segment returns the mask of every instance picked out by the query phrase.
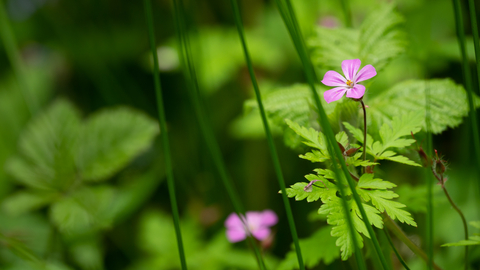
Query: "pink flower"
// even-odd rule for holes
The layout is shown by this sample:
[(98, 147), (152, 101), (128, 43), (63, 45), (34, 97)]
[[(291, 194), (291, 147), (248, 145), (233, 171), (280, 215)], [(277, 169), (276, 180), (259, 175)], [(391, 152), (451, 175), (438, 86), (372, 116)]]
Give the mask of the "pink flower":
[(375, 68), (371, 65), (367, 65), (358, 71), (362, 62), (358, 59), (354, 59), (352, 60), (344, 60), (342, 63), (342, 69), (345, 77), (335, 71), (328, 71), (324, 76), (322, 83), (328, 86), (336, 86), (336, 88), (329, 90), (324, 93), (324, 98), (328, 104), (329, 103), (340, 99), (345, 93), (348, 98), (358, 99), (362, 98), (365, 92), (365, 86), (356, 83), (372, 78), (377, 75)]
[(251, 233), (255, 238), (261, 241), (265, 239), (269, 236), (271, 232), (270, 227), (276, 224), (278, 221), (277, 215), (271, 210), (267, 210), (260, 212), (250, 211), (246, 213), (246, 218), (242, 217), (245, 222), (240, 219), (237, 214), (233, 213), (229, 215), (225, 222), (225, 227), (227, 228), (226, 235), (228, 240), (233, 243), (241, 241), (246, 239), (247, 235)]

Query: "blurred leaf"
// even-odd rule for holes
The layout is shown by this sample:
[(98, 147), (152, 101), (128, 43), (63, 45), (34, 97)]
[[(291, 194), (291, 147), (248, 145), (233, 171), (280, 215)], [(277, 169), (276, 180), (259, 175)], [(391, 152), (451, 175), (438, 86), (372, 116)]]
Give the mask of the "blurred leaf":
[[(304, 261), (306, 267), (312, 268), (316, 266), (322, 261), (326, 266), (332, 263), (332, 262), (340, 257), (340, 249), (335, 244), (335, 238), (331, 237), (330, 233), (331, 229), (327, 226), (321, 228), (309, 237), (302, 239), (299, 241)], [(296, 252), (292, 250), (287, 253), (286, 258), (282, 261), (277, 270), (289, 270), (298, 269), (298, 262)], [(292, 244), (292, 249), (294, 248)]]
[(87, 270), (100, 270), (104, 269), (103, 264), (103, 251), (99, 242), (100, 238), (96, 235), (88, 235), (90, 236), (85, 236), (70, 244), (69, 249), (71, 255), (73, 259), (82, 269)]
[(75, 148), (80, 125), (80, 118), (79, 114), (73, 106), (68, 102), (64, 100), (57, 100), (52, 106), (28, 123), (27, 127), (22, 133), (19, 140), (19, 156), (13, 158), (6, 163), (6, 170), (18, 180), (29, 187), (40, 189), (61, 189), (72, 183), (76, 177), (74, 155)]
[(117, 172), (150, 146), (153, 139), (158, 133), (158, 125), (154, 120), (149, 118), (143, 114), (134, 110), (126, 108), (117, 108), (115, 109), (105, 109), (96, 113), (88, 118), (82, 131), (78, 154), (78, 165), (83, 180), (88, 181), (98, 181), (107, 179)]
[(111, 220), (110, 212), (114, 197), (115, 191), (111, 186), (97, 186), (95, 187), (84, 187), (75, 191), (69, 196), (59, 200), (53, 204), (50, 209), (50, 217), (53, 223), (58, 227), (61, 232), (68, 233), (80, 233), (95, 228), (104, 228), (110, 226)]
[(3, 201), (2, 206), (6, 213), (13, 215), (20, 215), (26, 212), (32, 211), (40, 208), (51, 203), (53, 201), (58, 197), (57, 193), (40, 192), (28, 190), (29, 191), (21, 191), (14, 194), (8, 197)]
[(364, 65), (371, 64), (376, 68), (377, 72), (384, 68), (389, 61), (404, 51), (406, 46), (405, 33), (397, 27), (404, 21), (401, 15), (394, 11), (395, 6), (392, 4), (386, 4), (369, 14), (362, 23), (359, 29), (353, 29), (337, 28), (333, 29), (318, 27), (316, 35), (309, 40), (309, 45), (313, 48), (312, 57), (314, 64), (324, 69), (334, 69), (338, 70), (343, 60), (350, 59), (360, 59)]
[(451, 243), (443, 244), (442, 247), (461, 246), (479, 245), (480, 245), (480, 236), (470, 236), (468, 240), (463, 240), (453, 243)]
[[(378, 95), (366, 101), (369, 106), (367, 113), (369, 118), (372, 123), (371, 128), (375, 129), (386, 123), (390, 124), (394, 116), (404, 115), (413, 111), (421, 111), (422, 115), (426, 115), (426, 90), (428, 87), (429, 95), (428, 99), (430, 103), (431, 130), (434, 134), (438, 134), (450, 127), (456, 127), (462, 122), (464, 117), (468, 114), (468, 110), (466, 93), (462, 86), (456, 84), (450, 79), (435, 79), (433, 80), (412, 80), (400, 83)], [(477, 109), (480, 105), (479, 97), (475, 96), (476, 105)], [(422, 124), (425, 129), (425, 121)]]

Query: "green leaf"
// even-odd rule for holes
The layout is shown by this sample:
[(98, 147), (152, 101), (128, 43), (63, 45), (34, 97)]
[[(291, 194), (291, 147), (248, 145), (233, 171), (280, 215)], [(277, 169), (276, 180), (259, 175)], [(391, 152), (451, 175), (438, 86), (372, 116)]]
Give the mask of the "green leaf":
[(31, 190), (26, 191), (20, 191), (4, 199), (2, 206), (6, 213), (13, 215), (19, 215), (38, 209), (47, 205), (54, 201), (59, 195), (56, 193), (43, 192), (39, 192)]
[[(430, 89), (428, 99), (431, 104), (429, 113), (431, 118), (431, 132), (438, 134), (450, 127), (452, 128), (457, 126), (463, 121), (463, 117), (467, 116), (468, 110), (466, 93), (463, 87), (454, 83), (451, 79), (435, 79), (433, 80), (410, 80), (398, 84), (376, 96), (366, 101), (369, 106), (367, 113), (371, 123), (370, 128), (375, 128), (379, 127), (385, 123), (390, 124), (394, 116), (404, 115), (410, 112), (421, 111), (421, 115), (426, 115), (426, 88)], [(476, 107), (480, 106), (479, 98), (475, 95)], [(423, 128), (425, 128), (425, 121), (422, 121)]]
[[(336, 246), (334, 238), (330, 236), (331, 227), (327, 226), (321, 228), (309, 237), (299, 240), (300, 247), (302, 252), (302, 256), (306, 267), (311, 268), (315, 267), (321, 262), (326, 265), (330, 264), (340, 256), (340, 249)], [(286, 257), (276, 269), (279, 270), (289, 270), (298, 269), (298, 262), (296, 252), (292, 250), (287, 253)]]
[(79, 114), (73, 106), (68, 102), (64, 100), (57, 100), (45, 111), (29, 122), (19, 139), (19, 155), (7, 161), (6, 169), (15, 179), (28, 186), (37, 189), (51, 190), (52, 189), (62, 189), (70, 185), (76, 178), (75, 162), (74, 158), (75, 154), (77, 140), (80, 127), (80, 118)]
[(342, 146), (346, 148), (349, 143), (347, 134), (343, 131), (341, 132), (340, 132), (335, 135), (336, 141), (342, 145)]
[(64, 233), (78, 233), (97, 228), (104, 228), (110, 226), (112, 215), (111, 217), (110, 211), (113, 201), (115, 192), (113, 188), (108, 186), (96, 186), (98, 187), (82, 188), (76, 191), (71, 195), (59, 200), (53, 204), (50, 209), (50, 217), (53, 223)]
[(468, 240), (462, 240), (458, 242), (443, 244), (442, 247), (457, 246), (465, 246), (476, 245), (480, 245), (480, 236), (470, 236)]
[(384, 190), (396, 187), (396, 185), (392, 183), (387, 181), (383, 181), (382, 179), (374, 178), (376, 179), (372, 178), (375, 176), (372, 174), (363, 174), (360, 178), (357, 184), (357, 188), (368, 189), (379, 189)]
[(406, 206), (396, 201), (391, 201), (390, 199), (396, 198), (399, 196), (392, 191), (388, 190), (374, 190), (358, 189), (359, 195), (366, 201), (371, 201), (374, 206), (381, 212), (385, 212), (393, 219), (398, 219), (400, 222), (408, 224), (412, 226), (417, 226), (416, 222), (412, 218), (411, 214), (400, 208), (403, 208)]
[(404, 31), (401, 31), (398, 26), (403, 22), (403, 18), (394, 10), (394, 4), (383, 5), (378, 9), (370, 13), (358, 29), (337, 28), (333, 29), (318, 27), (315, 35), (307, 42), (312, 49), (312, 60), (315, 65), (325, 69), (339, 69), (341, 62), (346, 59), (360, 59), (364, 65), (369, 64), (373, 65), (378, 71), (384, 68), (389, 61), (401, 53), (405, 51), (406, 43)]
[(327, 201), (336, 196), (337, 189), (335, 185), (323, 177), (318, 175), (309, 174), (304, 177), (309, 181), (316, 180), (322, 180), (316, 183), (312, 187), (311, 191), (305, 191), (304, 188), (310, 183), (300, 182), (296, 183), (289, 188), (286, 189), (287, 195), (290, 198), (294, 197), (298, 201), (306, 199), (308, 203), (309, 202), (318, 201), (316, 200), (322, 199), (323, 202)]
[(140, 112), (127, 108), (116, 108), (114, 109), (105, 109), (89, 117), (84, 126), (80, 143), (80, 148), (78, 152), (78, 164), (83, 180), (90, 181), (99, 181), (107, 179), (113, 175), (126, 165), (134, 158), (147, 149), (151, 144), (153, 139), (158, 133), (158, 126), (156, 122)]
[[(301, 126), (297, 123), (292, 121), (289, 119), (285, 119), (285, 121), (290, 128), (296, 133), (304, 139), (302, 142), (307, 146), (321, 150), (323, 152), (327, 150), (326, 145), (326, 140), (324, 134), (312, 128), (308, 128)], [(328, 150), (327, 153), (328, 155)]]
[(480, 229), (480, 221), (470, 221), (469, 224), (474, 227), (478, 229)]
[(380, 153), (384, 151), (389, 148), (394, 147), (400, 148), (408, 146), (416, 141), (412, 139), (401, 139), (402, 136), (410, 136), (412, 132), (414, 134), (420, 131), (422, 122), (424, 117), (420, 111), (412, 112), (405, 114), (400, 117), (393, 117), (391, 123), (391, 127), (386, 123), (383, 124), (379, 132), (379, 134), (382, 140), (382, 145), (383, 147)]
[(333, 226), (332, 228), (331, 235), (338, 238), (336, 241), (336, 245), (340, 247), (342, 260), (347, 260), (353, 253), (355, 249), (353, 245), (353, 237), (356, 237), (359, 248), (363, 248), (363, 240), (359, 232), (360, 231), (366, 232), (365, 223), (364, 225), (363, 221), (358, 222), (359, 218), (354, 212), (350, 212), (352, 201), (348, 201), (350, 205), (349, 208), (349, 212), (353, 218), (353, 222), (355, 226), (354, 235), (351, 234), (352, 231), (348, 228), (348, 224), (346, 220), (345, 212), (343, 208), (339, 197), (332, 200), (328, 201), (321, 206), (318, 211), (319, 214), (327, 214), (327, 223)]

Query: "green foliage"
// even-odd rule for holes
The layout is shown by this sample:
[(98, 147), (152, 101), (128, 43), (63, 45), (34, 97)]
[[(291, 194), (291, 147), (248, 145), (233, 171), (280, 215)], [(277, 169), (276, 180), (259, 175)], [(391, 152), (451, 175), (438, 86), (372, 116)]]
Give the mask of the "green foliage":
[[(401, 148), (409, 146), (416, 141), (413, 139), (406, 139), (400, 137), (408, 136), (412, 133), (414, 134), (420, 131), (420, 126), (423, 119), (421, 112), (411, 112), (405, 114), (400, 117), (394, 117), (391, 122), (391, 126), (386, 123), (384, 123), (380, 129), (379, 134), (381, 141), (374, 141), (371, 136), (367, 136), (366, 148), (367, 152), (373, 156), (377, 160), (385, 159), (413, 166), (420, 166), (420, 165), (403, 156), (399, 156), (395, 151), (387, 151), (387, 149), (394, 148)], [(356, 139), (362, 143), (364, 139), (363, 132), (359, 129), (355, 128), (347, 122), (343, 122), (344, 126), (349, 130)]]
[(406, 46), (405, 33), (401, 30), (399, 26), (403, 21), (403, 17), (394, 11), (395, 6), (392, 4), (387, 5), (383, 5), (378, 9), (370, 13), (364, 20), (359, 29), (337, 28), (331, 29), (322, 27), (318, 27), (315, 36), (310, 39), (308, 43), (312, 49), (312, 60), (314, 64), (322, 68), (329, 69), (338, 69), (341, 62), (346, 59), (360, 59), (364, 65), (369, 64), (373, 65), (378, 71), (384, 68), (389, 61), (404, 51)]
[[(330, 237), (330, 233), (331, 229), (328, 227), (322, 227), (309, 237), (299, 241), (304, 261), (306, 267), (313, 268), (322, 262), (326, 265), (330, 264), (339, 257), (340, 251), (338, 247), (336, 246), (334, 238)], [(287, 253), (286, 257), (276, 269), (279, 270), (289, 270), (298, 269), (298, 262), (296, 252), (292, 250)], [(292, 249), (294, 248), (292, 244)]]
[(5, 199), (2, 206), (8, 213), (16, 215), (50, 205), (50, 219), (62, 232), (77, 233), (87, 230), (108, 227), (112, 220), (111, 210), (115, 195), (115, 188), (108, 186), (87, 186), (89, 181), (105, 180), (115, 174), (137, 156), (146, 150), (158, 132), (157, 124), (153, 120), (138, 112), (125, 108), (101, 111), (82, 121), (78, 112), (68, 101), (58, 100), (44, 112), (32, 119), (20, 136), (18, 154), (7, 162), (6, 171), (27, 188)]
[[(466, 93), (463, 87), (454, 83), (451, 79), (436, 79), (432, 80), (411, 80), (399, 83), (378, 95), (367, 100), (368, 107), (367, 114), (372, 123), (371, 128), (375, 129), (385, 123), (390, 124), (393, 117), (406, 114), (410, 112), (420, 111), (424, 117), (426, 114), (426, 100), (428, 99), (431, 105), (429, 111), (431, 127), (431, 132), (435, 134), (441, 133), (449, 127), (453, 128), (459, 125), (468, 113), (468, 107), (465, 105), (467, 101)], [(476, 107), (480, 106), (479, 98), (475, 95)], [(423, 118), (421, 125), (425, 128), (425, 121)], [(429, 93), (428, 98), (425, 93)]]
[[(335, 176), (331, 170), (316, 169), (317, 175), (310, 174), (304, 177), (309, 181), (316, 180), (322, 180), (314, 184), (311, 190), (305, 190), (304, 188), (308, 183), (302, 182), (296, 183), (287, 189), (287, 194), (290, 198), (294, 197), (297, 201), (306, 199), (309, 202), (321, 200), (323, 204), (319, 207), (318, 214), (327, 216), (327, 223), (333, 226), (332, 228), (331, 235), (337, 238), (336, 245), (340, 247), (342, 260), (346, 260), (351, 256), (354, 250), (353, 239), (355, 236), (363, 248), (363, 241), (361, 234), (369, 237), (369, 234), (362, 219), (357, 204), (349, 197), (346, 198), (348, 207), (348, 212), (351, 215), (355, 229), (354, 236), (349, 230), (341, 200), (337, 195), (339, 181), (331, 182), (327, 179), (335, 180)], [(393, 200), (399, 196), (389, 189), (397, 186), (393, 183), (376, 178), (371, 174), (363, 174), (358, 181), (356, 188), (358, 193), (365, 203), (362, 203), (370, 223), (379, 229), (383, 229), (383, 220), (380, 214), (385, 211), (392, 219), (397, 219), (401, 222), (414, 226), (418, 226), (409, 213), (402, 209), (406, 206)], [(350, 191), (345, 194), (348, 196), (352, 193)], [(373, 205), (368, 205), (369, 201)]]

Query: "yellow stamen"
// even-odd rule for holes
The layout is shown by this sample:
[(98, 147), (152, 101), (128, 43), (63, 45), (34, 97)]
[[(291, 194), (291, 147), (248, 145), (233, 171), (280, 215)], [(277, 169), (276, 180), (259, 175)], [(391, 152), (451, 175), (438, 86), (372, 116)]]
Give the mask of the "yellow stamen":
[(349, 80), (347, 80), (346, 84), (351, 87), (352, 85), (353, 87), (353, 82)]

